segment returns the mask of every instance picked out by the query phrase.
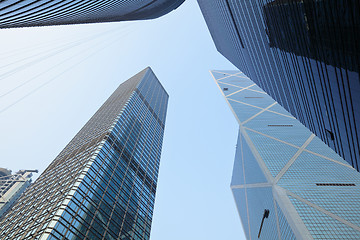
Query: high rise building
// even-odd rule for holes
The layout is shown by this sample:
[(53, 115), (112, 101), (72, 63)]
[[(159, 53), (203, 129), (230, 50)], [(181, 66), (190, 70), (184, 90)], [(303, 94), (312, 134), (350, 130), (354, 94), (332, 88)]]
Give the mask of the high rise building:
[(309, 0), (305, 1), (291, 0), (250, 0), (246, 1), (224, 0), (198, 0), (201, 9), (218, 51), (222, 54), (278, 102), (288, 111), (359, 171), (360, 167), (360, 110), (360, 80), (359, 76), (360, 56), (360, 3), (356, 0)]
[(360, 174), (350, 165), (312, 133), (253, 82), (242, 73), (237, 71), (212, 71), (212, 74), (239, 124), (239, 132), (236, 150), (231, 187), (244, 230), (247, 239), (283, 240), (340, 239), (360, 239)]
[(16, 201), (31, 183), (32, 172), (39, 172), (36, 170), (21, 170), (12, 175), (10, 170), (4, 168), (0, 168), (0, 218), (4, 216), (9, 209), (14, 205)]
[(142, 71), (120, 85), (117, 89), (39, 177), (27, 190), (12, 210), (0, 224), (0, 239), (123, 239), (144, 240), (149, 239), (157, 182), (167, 105), (168, 95), (150, 68), (146, 68)]
[(58, 0), (52, 1), (45, 1), (30, 0), (26, 1), (2, 1), (0, 4), (0, 28), (26, 27), (73, 24), (88, 23), (111, 22), (130, 20), (140, 20), (157, 18), (172, 11), (182, 4), (185, 0), (125, 0), (113, 1), (109, 0), (95, 1), (88, 1), (82, 0), (72, 1), (68, 0), (62, 1)]

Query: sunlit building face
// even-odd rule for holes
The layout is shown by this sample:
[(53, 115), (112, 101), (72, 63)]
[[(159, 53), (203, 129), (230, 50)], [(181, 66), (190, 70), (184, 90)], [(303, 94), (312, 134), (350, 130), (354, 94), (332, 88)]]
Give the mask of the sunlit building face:
[(1, 232), (0, 239), (149, 239), (153, 212), (166, 114), (168, 95), (149, 67), (142, 71), (122, 84), (109, 98), (41, 175), (29, 188), (0, 224)]

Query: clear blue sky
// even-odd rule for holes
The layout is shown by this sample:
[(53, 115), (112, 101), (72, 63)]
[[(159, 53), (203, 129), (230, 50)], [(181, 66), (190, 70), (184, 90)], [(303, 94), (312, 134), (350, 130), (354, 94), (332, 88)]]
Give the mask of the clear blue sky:
[(234, 157), (238, 125), (209, 72), (212, 69), (221, 69), (234, 70), (233, 66), (217, 52), (197, 4), (195, 0), (188, 0), (175, 11), (159, 19), (148, 21), (33, 28), (13, 29), (0, 31), (1, 44), (0, 49), (0, 149), (1, 153), (0, 167), (6, 167), (15, 171), (22, 169), (39, 169), (41, 173), (116, 88), (119, 84), (147, 66), (151, 67), (170, 95), (164, 141), (151, 237), (152, 240), (182, 240), (186, 239), (223, 240), (238, 240), (245, 239), (230, 189), (230, 182)]

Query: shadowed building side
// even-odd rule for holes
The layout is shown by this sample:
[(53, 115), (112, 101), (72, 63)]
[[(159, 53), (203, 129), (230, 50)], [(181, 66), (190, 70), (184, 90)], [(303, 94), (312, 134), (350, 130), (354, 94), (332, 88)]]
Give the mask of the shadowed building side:
[(88, 1), (82, 0), (74, 1), (68, 0), (62, 1), (58, 0), (52, 1), (38, 1), (32, 0), (30, 1), (2, 1), (0, 4), (0, 28), (28, 27), (37, 26), (63, 25), (72, 24), (94, 23), (107, 22), (113, 22), (131, 20), (143, 20), (156, 18), (166, 14), (180, 6), (185, 0), (122, 0), (112, 1), (108, 0), (98, 1)]
[(305, 1), (293, 0), (249, 0), (245, 1), (225, 0), (198, 0), (201, 9), (217, 49), (222, 54), (314, 133), (355, 168), (360, 170), (360, 110), (360, 80), (359, 75), (360, 55), (360, 5), (358, 0), (309, 0)]

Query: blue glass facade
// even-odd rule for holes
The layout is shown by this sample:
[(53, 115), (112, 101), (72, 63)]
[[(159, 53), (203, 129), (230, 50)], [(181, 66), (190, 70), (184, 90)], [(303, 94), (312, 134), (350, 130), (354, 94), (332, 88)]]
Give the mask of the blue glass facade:
[(263, 89), (282, 106), (319, 137), (329, 146), (356, 169), (360, 169), (360, 104), (360, 80), (359, 76), (360, 56), (360, 3), (356, 0), (310, 0), (306, 1), (288, 0), (249, 0), (245, 1), (231, 0), (198, 0), (201, 9), (217, 49), (222, 54), (244, 73)]
[(69, 24), (90, 23), (123, 21), (128, 20), (137, 20), (157, 18), (175, 9), (182, 4), (185, 0), (121, 0), (117, 1), (105, 0), (100, 1), (70, 0), (61, 0), (44, 1), (30, 0), (24, 1), (10, 0), (0, 2), (0, 28), (26, 27), (37, 26), (60, 25)]
[(360, 239), (360, 221), (358, 217), (360, 213), (360, 173), (350, 165), (292, 116), (241, 72), (231, 71), (212, 71), (213, 76), (238, 121), (240, 128), (235, 157), (231, 187), (244, 230), (247, 239), (282, 239), (286, 240), (297, 239)]
[(149, 67), (121, 85), (51, 164), (27, 192), (27, 196), (21, 199), (19, 209), (11, 212), (6, 220), (0, 223), (1, 231), (1, 239), (136, 239), (149, 239), (156, 189), (168, 97), (166, 92), (161, 85)]

